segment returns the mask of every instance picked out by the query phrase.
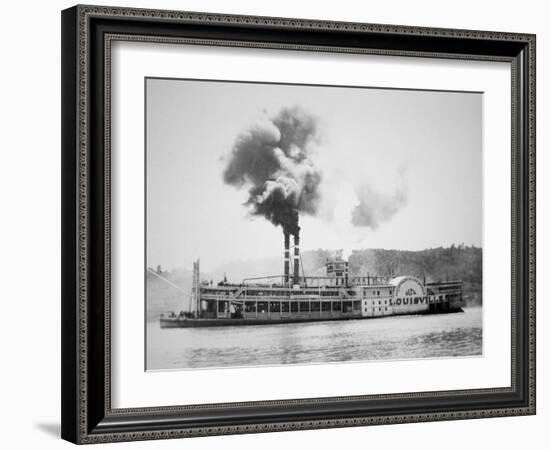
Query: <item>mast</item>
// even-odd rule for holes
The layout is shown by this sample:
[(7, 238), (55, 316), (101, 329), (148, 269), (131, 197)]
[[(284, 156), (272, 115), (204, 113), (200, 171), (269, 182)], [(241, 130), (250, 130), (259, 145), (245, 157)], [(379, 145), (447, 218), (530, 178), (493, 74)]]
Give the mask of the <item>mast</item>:
[(196, 317), (198, 318), (200, 314), (200, 301), (201, 303), (200, 294), (200, 260), (195, 261), (197, 262), (193, 262), (193, 279), (191, 306)]

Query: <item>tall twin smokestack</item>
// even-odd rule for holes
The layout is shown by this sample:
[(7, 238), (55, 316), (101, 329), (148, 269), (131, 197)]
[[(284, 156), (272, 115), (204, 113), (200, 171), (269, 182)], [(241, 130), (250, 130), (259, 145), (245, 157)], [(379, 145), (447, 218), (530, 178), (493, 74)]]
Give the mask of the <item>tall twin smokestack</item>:
[[(287, 287), (290, 283), (290, 233), (284, 232), (284, 283)], [(294, 235), (294, 261), (293, 265), (294, 269), (293, 280), (293, 285), (299, 285), (300, 256), (299, 245), (299, 231), (296, 231)]]

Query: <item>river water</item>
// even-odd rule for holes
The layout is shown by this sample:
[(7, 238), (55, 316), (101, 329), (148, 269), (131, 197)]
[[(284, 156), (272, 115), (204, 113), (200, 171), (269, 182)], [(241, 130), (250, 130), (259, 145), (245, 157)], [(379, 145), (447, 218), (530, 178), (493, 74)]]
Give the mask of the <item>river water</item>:
[(473, 356), (482, 354), (482, 308), (465, 308), (465, 313), (400, 316), (371, 319), (254, 326), (172, 329), (161, 329), (157, 321), (147, 323), (147, 370), (154, 370), (229, 367), (241, 366), (295, 364), (358, 361)]

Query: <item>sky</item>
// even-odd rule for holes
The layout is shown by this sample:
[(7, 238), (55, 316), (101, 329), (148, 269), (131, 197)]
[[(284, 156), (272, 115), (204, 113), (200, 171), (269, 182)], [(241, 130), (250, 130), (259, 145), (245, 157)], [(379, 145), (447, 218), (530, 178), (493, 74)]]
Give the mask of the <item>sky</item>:
[[(201, 270), (211, 270), (224, 263), (283, 255), (283, 232), (264, 218), (251, 215), (247, 206), (248, 192), (246, 188), (225, 184), (223, 176), (237, 139), (257, 124), (272, 120), (285, 108), (297, 107), (315, 119), (317, 134), (307, 151), (311, 161), (321, 175), (319, 206), (314, 214), (300, 214), (301, 249), (343, 249), (346, 255), (355, 249), (374, 248), (417, 250), (455, 244), (482, 246), (482, 93), (475, 93), (269, 84), (167, 79), (146, 79), (146, 185), (147, 263), (148, 267), (192, 268), (192, 260), (201, 259)], [(369, 221), (353, 220), (361, 203), (367, 203)]]

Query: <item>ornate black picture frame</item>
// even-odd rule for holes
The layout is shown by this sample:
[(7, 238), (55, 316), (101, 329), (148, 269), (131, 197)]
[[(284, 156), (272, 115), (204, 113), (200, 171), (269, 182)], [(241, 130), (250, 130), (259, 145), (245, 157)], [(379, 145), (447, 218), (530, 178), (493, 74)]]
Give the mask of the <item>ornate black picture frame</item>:
[[(62, 437), (76, 444), (261, 432), (535, 414), (535, 35), (523, 34), (322, 21), (90, 6), (76, 6), (62, 12)], [(512, 293), (511, 386), (502, 388), (338, 397), (128, 409), (113, 409), (111, 405), (110, 300), (110, 51), (112, 42), (117, 40), (174, 43), (314, 51), (511, 62), (512, 200)]]

